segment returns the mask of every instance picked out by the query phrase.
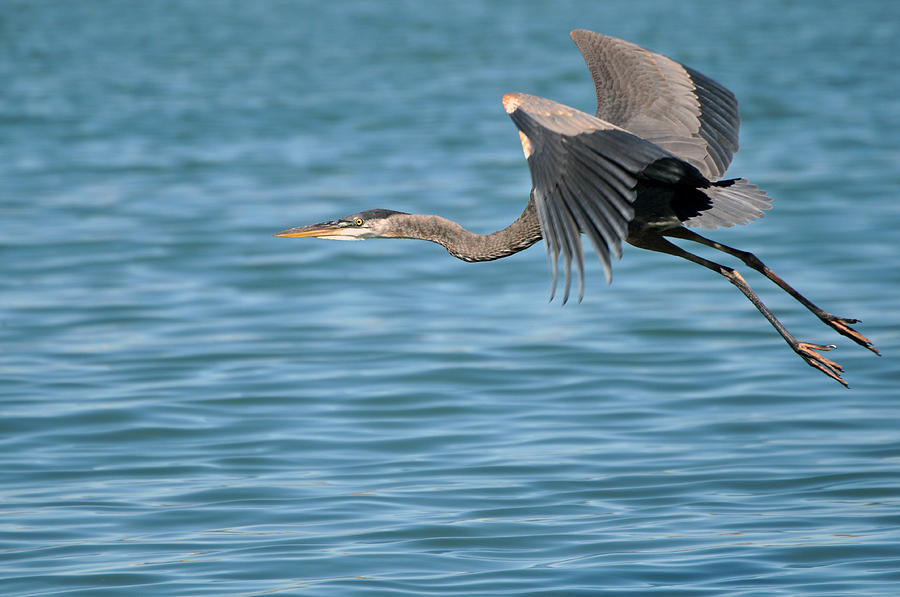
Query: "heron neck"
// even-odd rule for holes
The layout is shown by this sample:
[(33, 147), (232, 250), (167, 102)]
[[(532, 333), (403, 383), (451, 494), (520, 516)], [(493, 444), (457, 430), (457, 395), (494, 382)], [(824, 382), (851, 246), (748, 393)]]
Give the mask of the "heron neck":
[(538, 218), (533, 202), (530, 199), (524, 211), (514, 222), (504, 229), (488, 234), (479, 234), (471, 232), (451, 220), (435, 215), (403, 214), (403, 231), (398, 236), (404, 238), (411, 238), (427, 240), (440, 244), (446, 248), (451, 255), (467, 262), (475, 262), (496, 260), (526, 249), (542, 238)]

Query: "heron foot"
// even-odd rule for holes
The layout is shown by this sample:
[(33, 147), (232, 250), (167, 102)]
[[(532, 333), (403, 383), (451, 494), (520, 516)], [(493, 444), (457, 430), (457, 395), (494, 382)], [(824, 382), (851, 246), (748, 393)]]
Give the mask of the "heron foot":
[(849, 318), (842, 318), (826, 313), (821, 318), (821, 320), (842, 335), (851, 339), (858, 344), (880, 356), (882, 354), (873, 346), (872, 342), (863, 335), (850, 327), (850, 324), (860, 323), (860, 320)]
[(820, 345), (803, 342), (797, 342), (793, 348), (809, 365), (821, 371), (844, 386), (849, 388), (849, 385), (841, 376), (843, 369), (841, 365), (824, 357), (816, 351), (829, 351), (835, 349), (836, 345)]

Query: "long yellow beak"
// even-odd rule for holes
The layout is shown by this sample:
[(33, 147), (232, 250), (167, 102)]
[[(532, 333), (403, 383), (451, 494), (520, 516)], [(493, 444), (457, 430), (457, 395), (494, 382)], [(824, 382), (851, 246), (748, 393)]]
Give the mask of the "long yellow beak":
[(325, 222), (311, 225), (296, 227), (279, 232), (273, 235), (277, 237), (332, 237), (340, 235), (341, 227), (335, 222)]

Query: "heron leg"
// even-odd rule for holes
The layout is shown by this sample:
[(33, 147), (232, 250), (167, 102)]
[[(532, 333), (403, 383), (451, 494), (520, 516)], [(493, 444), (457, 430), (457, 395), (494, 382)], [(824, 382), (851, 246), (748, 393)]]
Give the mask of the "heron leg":
[(752, 253), (734, 248), (706, 238), (683, 227), (665, 232), (666, 235), (699, 243), (731, 255), (739, 259), (748, 266), (765, 276), (803, 305), (827, 325), (842, 335), (851, 339), (858, 344), (881, 356), (880, 353), (866, 337), (849, 326), (860, 321), (856, 319), (839, 317), (826, 312), (810, 301), (796, 290), (770, 269), (757, 257)]
[(793, 350), (811, 366), (847, 387), (847, 382), (840, 376), (843, 369), (841, 365), (822, 356), (818, 351), (827, 351), (837, 348), (833, 345), (819, 345), (798, 341), (774, 315), (756, 294), (740, 274), (735, 270), (691, 253), (657, 235), (648, 234), (637, 237), (629, 237), (628, 242), (640, 248), (677, 256), (707, 268), (723, 276), (741, 291), (778, 332)]

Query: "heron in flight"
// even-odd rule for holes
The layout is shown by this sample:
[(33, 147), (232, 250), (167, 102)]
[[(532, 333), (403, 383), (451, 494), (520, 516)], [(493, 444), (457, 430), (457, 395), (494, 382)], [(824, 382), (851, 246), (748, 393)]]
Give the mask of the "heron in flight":
[(798, 341), (762, 302), (738, 271), (684, 250), (666, 237), (696, 242), (733, 256), (772, 281), (834, 330), (879, 355), (871, 341), (850, 326), (859, 320), (832, 316), (808, 300), (752, 254), (706, 238), (688, 228), (742, 225), (762, 216), (771, 203), (765, 192), (742, 178), (721, 179), (738, 147), (739, 116), (736, 98), (729, 90), (693, 69), (627, 41), (584, 30), (576, 30), (569, 34), (583, 55), (592, 76), (597, 96), (596, 117), (542, 97), (513, 92), (503, 96), (503, 106), (517, 127), (534, 185), (523, 213), (508, 227), (490, 234), (476, 234), (443, 217), (374, 209), (331, 221), (284, 230), (274, 236), (338, 239), (397, 238), (422, 239), (442, 244), (452, 256), (471, 263), (505, 258), (544, 239), (552, 267), (554, 293), (561, 259), (565, 277), (563, 303), (568, 299), (573, 261), (579, 277), (579, 301), (583, 295), (583, 251), (581, 235), (588, 237), (611, 282), (611, 254), (620, 259), (623, 240), (634, 246), (683, 258), (722, 275), (742, 292), (804, 361), (845, 386), (842, 366), (819, 353), (836, 347)]

